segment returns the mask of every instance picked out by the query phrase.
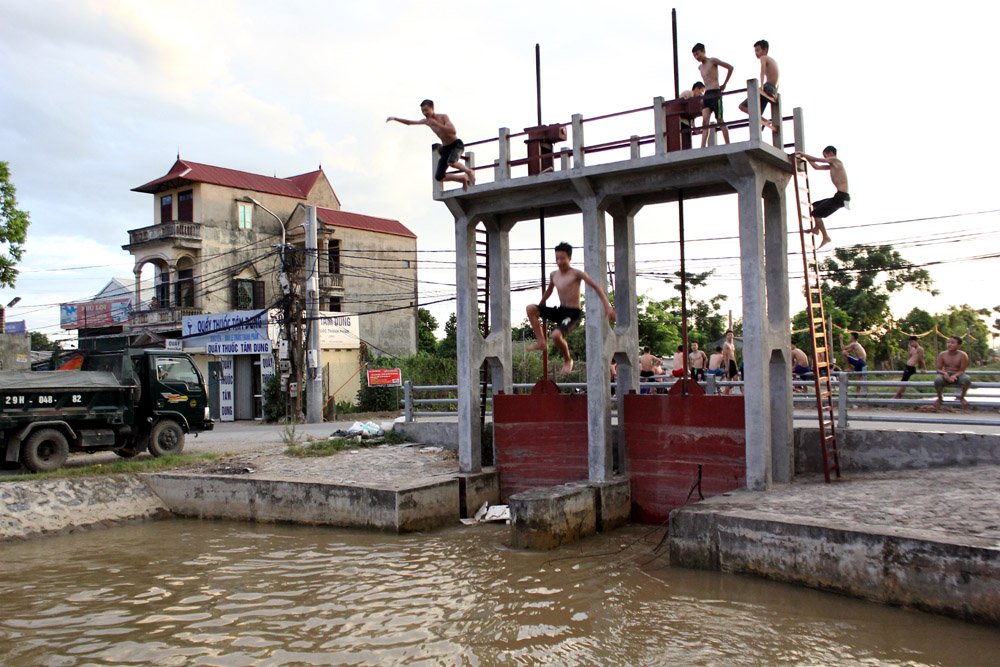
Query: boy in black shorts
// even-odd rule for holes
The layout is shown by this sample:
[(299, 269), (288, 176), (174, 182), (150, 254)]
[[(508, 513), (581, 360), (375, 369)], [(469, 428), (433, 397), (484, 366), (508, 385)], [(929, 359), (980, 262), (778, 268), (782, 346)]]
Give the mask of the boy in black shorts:
[[(554, 322), (556, 327), (552, 332), (551, 337), (564, 358), (563, 373), (569, 373), (573, 367), (573, 362), (565, 336), (579, 324), (582, 313), (580, 308), (581, 282), (585, 283), (595, 290), (603, 303), (609, 321), (615, 321), (615, 312), (603, 290), (589, 275), (570, 266), (572, 248), (570, 244), (563, 242), (555, 247), (556, 262), (558, 269), (550, 274), (549, 283), (538, 305), (533, 304), (526, 307), (528, 318), (537, 340), (528, 350), (545, 350), (545, 333), (542, 327), (541, 318)], [(555, 288), (561, 301), (559, 307), (549, 307), (544, 304)]]

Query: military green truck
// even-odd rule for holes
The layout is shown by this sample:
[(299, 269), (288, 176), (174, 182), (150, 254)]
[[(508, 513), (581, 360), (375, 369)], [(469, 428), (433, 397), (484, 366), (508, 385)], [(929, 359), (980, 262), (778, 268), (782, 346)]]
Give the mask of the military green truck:
[(89, 353), (85, 356), (80, 370), (21, 372), (0, 372), (0, 451), (4, 452), (4, 467), (15, 467), (19, 464), (33, 471), (51, 471), (63, 466), (70, 452), (93, 452), (111, 450), (124, 457), (131, 457), (147, 450), (154, 456), (181, 453), (186, 434), (213, 429), (205, 382), (190, 356), (182, 352), (162, 350), (127, 350), (116, 352)]

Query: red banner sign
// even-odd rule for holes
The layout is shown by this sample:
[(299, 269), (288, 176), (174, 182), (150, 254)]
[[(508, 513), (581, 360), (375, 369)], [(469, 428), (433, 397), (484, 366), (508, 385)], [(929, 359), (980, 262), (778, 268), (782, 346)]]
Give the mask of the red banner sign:
[(395, 368), (391, 369), (372, 369), (367, 371), (367, 379), (369, 387), (382, 386), (398, 387), (402, 385), (401, 373), (401, 369)]

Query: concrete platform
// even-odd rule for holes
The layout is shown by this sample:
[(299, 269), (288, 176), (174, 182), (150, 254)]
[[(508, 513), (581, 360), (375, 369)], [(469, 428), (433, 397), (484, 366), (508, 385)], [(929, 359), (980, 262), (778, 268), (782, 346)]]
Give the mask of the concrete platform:
[(190, 517), (366, 528), (400, 533), (432, 529), (454, 523), (459, 519), (459, 482), (457, 478), (425, 480), (387, 488), (333, 483), (179, 473), (145, 474), (145, 481), (173, 514)]
[(511, 522), (511, 541), (513, 548), (547, 550), (583, 539), (596, 533), (611, 530), (628, 522), (631, 510), (630, 481), (624, 477), (617, 477), (601, 482), (578, 481), (547, 487), (535, 488), (512, 495), (509, 499)]
[(1000, 465), (854, 474), (844, 481), (825, 485), (822, 480), (793, 484), (766, 492), (733, 492), (673, 511), (670, 520), (670, 556), (672, 565), (747, 574), (834, 591), (886, 604), (910, 607), (1000, 627), (1000, 471)]

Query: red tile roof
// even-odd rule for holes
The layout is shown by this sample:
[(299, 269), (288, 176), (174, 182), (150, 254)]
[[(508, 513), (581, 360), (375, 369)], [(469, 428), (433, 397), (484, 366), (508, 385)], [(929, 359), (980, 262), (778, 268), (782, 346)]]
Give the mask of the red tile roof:
[(317, 208), (317, 217), (321, 223), (337, 227), (357, 229), (412, 238), (416, 238), (415, 234), (398, 221), (325, 208)]
[(269, 194), (305, 199), (321, 174), (321, 170), (286, 178), (271, 177), (178, 159), (164, 176), (137, 187), (132, 191), (154, 194), (164, 190), (182, 186), (189, 183), (205, 183)]

